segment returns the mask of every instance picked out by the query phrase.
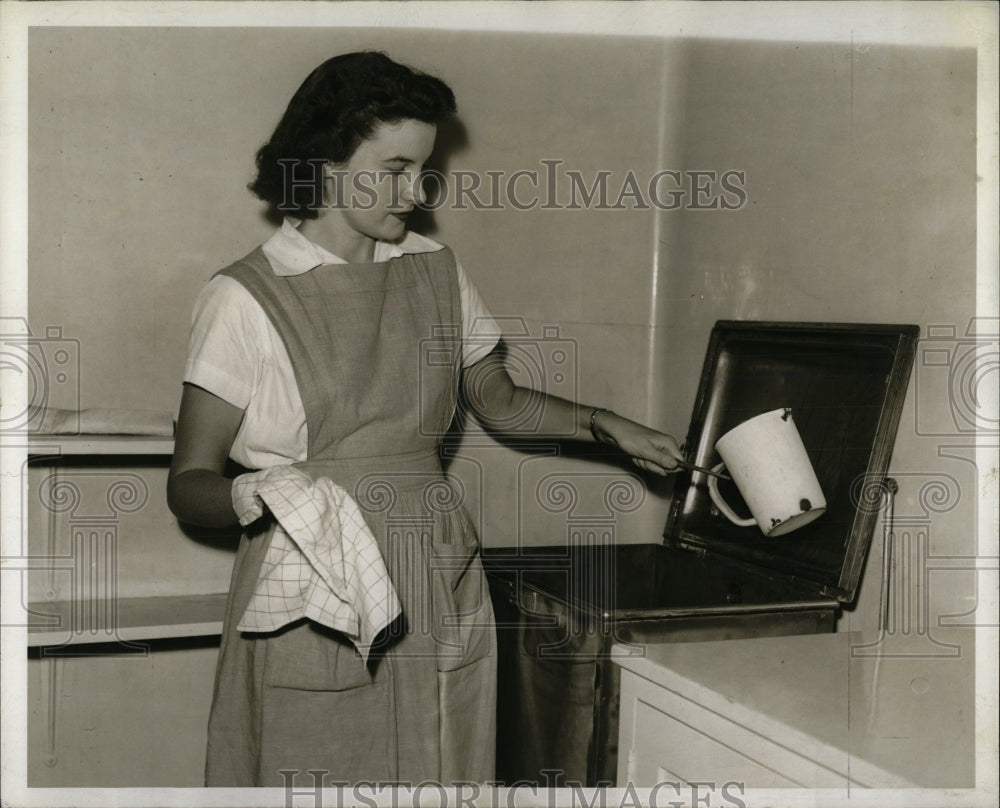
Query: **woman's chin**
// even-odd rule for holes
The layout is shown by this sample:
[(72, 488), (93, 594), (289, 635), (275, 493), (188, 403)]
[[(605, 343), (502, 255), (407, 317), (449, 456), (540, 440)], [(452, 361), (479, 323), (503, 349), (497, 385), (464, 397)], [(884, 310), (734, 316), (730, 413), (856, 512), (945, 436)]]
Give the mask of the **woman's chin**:
[(391, 220), (384, 229), (382, 239), (386, 241), (395, 242), (400, 240), (405, 236), (407, 227), (406, 219), (401, 217), (391, 216)]

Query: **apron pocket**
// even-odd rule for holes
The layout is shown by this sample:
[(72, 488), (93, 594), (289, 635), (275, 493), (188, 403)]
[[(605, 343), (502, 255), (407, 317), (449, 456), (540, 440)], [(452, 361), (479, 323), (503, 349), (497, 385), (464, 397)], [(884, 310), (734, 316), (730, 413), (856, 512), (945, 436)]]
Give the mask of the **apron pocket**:
[(355, 648), (344, 635), (308, 620), (296, 624), (267, 638), (263, 675), (264, 686), (317, 691), (344, 691), (371, 685), (375, 678), (365, 666)]
[(395, 742), (390, 732), (389, 705), (384, 684), (345, 692), (322, 692), (265, 686), (263, 694), (261, 746), (258, 761), (257, 786), (290, 786), (310, 794), (315, 782), (309, 771), (318, 771), (324, 785), (332, 782), (386, 781), (394, 778), (390, 763)]
[(495, 624), (488, 584), (478, 554), (469, 559), (463, 572), (457, 580), (439, 582), (437, 594), (445, 608), (437, 610), (435, 617), (435, 635), (439, 641), (438, 671), (454, 671), (495, 655)]

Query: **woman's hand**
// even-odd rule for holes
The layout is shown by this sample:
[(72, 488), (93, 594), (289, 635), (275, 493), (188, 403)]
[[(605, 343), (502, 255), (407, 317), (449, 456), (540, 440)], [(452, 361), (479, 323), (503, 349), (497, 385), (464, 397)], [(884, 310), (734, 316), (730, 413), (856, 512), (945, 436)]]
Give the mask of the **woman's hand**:
[(633, 463), (640, 468), (662, 476), (679, 471), (678, 461), (683, 460), (683, 455), (673, 437), (649, 428), (607, 410), (599, 410), (593, 420), (593, 431), (601, 442), (612, 444), (632, 457)]

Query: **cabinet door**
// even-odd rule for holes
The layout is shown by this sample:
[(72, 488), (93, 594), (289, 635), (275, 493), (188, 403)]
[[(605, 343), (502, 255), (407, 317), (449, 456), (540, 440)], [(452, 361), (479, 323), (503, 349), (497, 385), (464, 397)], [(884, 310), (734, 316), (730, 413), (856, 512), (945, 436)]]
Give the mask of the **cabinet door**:
[(746, 726), (625, 670), (622, 674), (622, 702), (618, 786), (630, 781), (637, 787), (651, 787), (662, 782), (711, 783), (718, 789), (729, 783), (741, 784), (746, 788), (845, 788), (849, 780), (841, 774), (802, 755), (778, 738), (766, 737), (752, 727)]

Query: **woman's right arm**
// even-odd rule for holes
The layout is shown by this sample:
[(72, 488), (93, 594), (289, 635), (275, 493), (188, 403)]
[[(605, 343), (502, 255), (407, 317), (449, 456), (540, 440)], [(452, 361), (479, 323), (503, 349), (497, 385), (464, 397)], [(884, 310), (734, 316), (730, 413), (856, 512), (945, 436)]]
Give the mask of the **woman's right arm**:
[(174, 454), (168, 479), (167, 494), (169, 509), (183, 522), (210, 527), (221, 527), (237, 524), (237, 517), (232, 502), (232, 481), (223, 474), (232, 445), (243, 417), (243, 410), (193, 384), (185, 384), (178, 419)]

